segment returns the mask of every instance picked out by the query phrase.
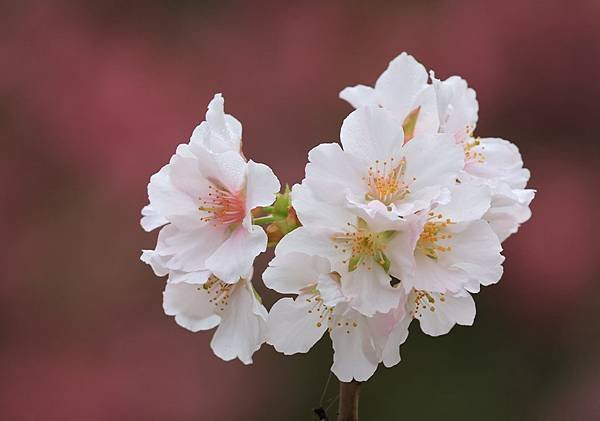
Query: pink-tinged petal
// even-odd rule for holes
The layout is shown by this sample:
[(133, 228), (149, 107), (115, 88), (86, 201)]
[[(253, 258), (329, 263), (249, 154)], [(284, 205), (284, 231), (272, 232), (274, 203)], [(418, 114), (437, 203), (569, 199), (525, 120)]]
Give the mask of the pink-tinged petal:
[(211, 341), (211, 347), (216, 356), (228, 362), (238, 357), (244, 364), (252, 364), (252, 354), (259, 349), (266, 337), (266, 327), (267, 313), (265, 308), (258, 301), (249, 281), (242, 281), (233, 287), (233, 291), (229, 298), (229, 303), (221, 315), (221, 322)]
[(385, 367), (391, 367), (397, 364), (401, 361), (400, 351), (399, 348), (405, 342), (408, 337), (409, 331), (408, 329), (412, 318), (407, 315), (404, 312), (401, 318), (392, 319), (393, 327), (390, 333), (385, 337), (385, 341), (381, 353), (381, 358)]
[(375, 106), (379, 105), (375, 94), (375, 90), (371, 87), (363, 85), (356, 85), (356, 86), (344, 88), (339, 94), (339, 98), (344, 100), (351, 104), (354, 108), (358, 108), (368, 106)]
[(307, 294), (301, 294), (295, 300), (288, 298), (281, 299), (274, 304), (269, 313), (267, 336), (267, 343), (273, 345), (277, 351), (288, 355), (307, 352), (322, 336), (327, 329), (328, 323), (328, 313), (323, 305)]
[(281, 185), (271, 169), (266, 165), (249, 161), (247, 165), (246, 186), (246, 212), (248, 213), (254, 208), (260, 206), (270, 206), (275, 200), (276, 193), (279, 192)]
[(343, 294), (350, 300), (351, 307), (367, 316), (371, 316), (378, 312), (385, 313), (398, 306), (400, 300), (404, 292), (399, 288), (395, 288), (390, 285), (390, 276), (383, 269), (380, 265), (367, 261), (365, 265), (361, 264), (352, 272), (343, 272), (341, 281)]
[(258, 255), (266, 250), (267, 244), (267, 235), (260, 226), (250, 226), (247, 230), (244, 226), (240, 226), (231, 233), (231, 235), (220, 246), (206, 261), (206, 268), (213, 272), (218, 278), (228, 283), (235, 283), (241, 278), (247, 275), (252, 269), (254, 260)]
[(341, 142), (345, 151), (358, 158), (364, 159), (368, 162), (374, 165), (378, 159), (380, 162), (388, 161), (392, 158), (398, 158), (399, 152), (403, 143), (404, 137), (401, 123), (392, 117), (392, 115), (382, 108), (366, 107), (354, 111), (345, 119), (342, 125), (340, 134)]
[(183, 283), (168, 283), (163, 294), (163, 308), (166, 314), (170, 316), (174, 316), (177, 323), (181, 326), (193, 332), (210, 329), (218, 325), (221, 319), (215, 312), (215, 308), (213, 304), (209, 302), (209, 297), (200, 285), (181, 282)]
[(334, 351), (334, 361), (331, 370), (340, 381), (348, 382), (354, 379), (358, 381), (366, 381), (375, 373), (379, 360), (379, 356), (372, 342), (366, 318), (341, 303), (334, 311), (333, 325), (330, 332)]
[(298, 293), (303, 289), (311, 285), (315, 285), (321, 274), (330, 273), (330, 266), (327, 260), (318, 256), (312, 256), (304, 253), (294, 252), (283, 254), (277, 253), (275, 257), (269, 264), (262, 276), (264, 282), (267, 287), (283, 294), (292, 293)]

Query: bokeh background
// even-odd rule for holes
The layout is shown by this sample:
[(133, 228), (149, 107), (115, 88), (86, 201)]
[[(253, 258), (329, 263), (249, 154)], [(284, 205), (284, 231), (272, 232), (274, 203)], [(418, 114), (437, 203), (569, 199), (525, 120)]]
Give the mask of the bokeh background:
[[(446, 337), (430, 338), (414, 330), (402, 350), (403, 362), (392, 369), (381, 369), (363, 389), (361, 412), (363, 419), (530, 420), (600, 420), (599, 218), (600, 4), (597, 0), (411, 1), (243, 2), (223, 1), (0, 1), (0, 207), (2, 280), (0, 284), (0, 420), (309, 420), (321, 394), (332, 358), (327, 339), (309, 354), (285, 358), (264, 345), (252, 366), (219, 361), (208, 349), (211, 333), (192, 334), (180, 328), (161, 311), (163, 281), (138, 260), (142, 248), (152, 248), (156, 236), (139, 228), (139, 211), (146, 202), (146, 183), (199, 123), (214, 92), (224, 92), (227, 110), (243, 122), (246, 155), (272, 166), (283, 182), (300, 182), (309, 149), (320, 142), (337, 140), (340, 123), (352, 108), (336, 97), (341, 88), (358, 83), (371, 84), (394, 56), (406, 50), (442, 77), (460, 73), (477, 91), (480, 104), (479, 135), (503, 137), (519, 144), (538, 194), (532, 206), (534, 217), (505, 243), (506, 265), (503, 281), (477, 295), (478, 315), (474, 328), (457, 327)], [(268, 256), (259, 260), (259, 269), (265, 266)], [(334, 386), (324, 401), (336, 396)], [(277, 297), (266, 294), (269, 305)]]

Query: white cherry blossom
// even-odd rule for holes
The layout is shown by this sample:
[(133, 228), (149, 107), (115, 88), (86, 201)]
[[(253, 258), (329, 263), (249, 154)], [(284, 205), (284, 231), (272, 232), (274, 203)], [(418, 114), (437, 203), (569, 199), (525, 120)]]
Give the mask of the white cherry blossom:
[(418, 320), (422, 331), (431, 336), (438, 336), (446, 334), (450, 331), (455, 324), (469, 326), (473, 324), (476, 312), (475, 304), (473, 299), (469, 293), (463, 292), (454, 294), (448, 293), (444, 293), (430, 292), (422, 290), (413, 290), (409, 295), (407, 301), (407, 308), (408, 316)]
[(267, 322), (267, 311), (258, 299), (249, 279), (243, 279), (235, 284), (226, 283), (211, 275), (205, 282), (193, 282), (188, 278), (188, 282), (171, 280), (167, 283), (163, 296), (163, 307), (166, 314), (175, 317), (175, 321), (181, 326), (193, 332), (210, 329), (217, 327), (211, 342), (211, 347), (214, 353), (223, 360), (228, 361), (238, 358), (245, 364), (252, 364), (252, 354), (258, 350), (265, 339)]
[(332, 371), (340, 381), (348, 381), (352, 380), (365, 381), (372, 375), (381, 361), (389, 368), (400, 361), (399, 347), (405, 340), (408, 334), (408, 324), (409, 318), (405, 317), (404, 300), (394, 309), (386, 314), (378, 313), (369, 318), (351, 308), (342, 291), (339, 274), (331, 271), (328, 261), (323, 258), (298, 252), (282, 253), (279, 247), (276, 255), (263, 275), (264, 282), (267, 286), (282, 293), (298, 294), (296, 298), (284, 298), (275, 303), (269, 314), (267, 340), (278, 351), (288, 355), (308, 351), (327, 331), (330, 335), (334, 350)]
[(419, 214), (422, 228), (414, 252), (414, 271), (404, 278), (399, 278), (408, 293), (413, 289), (439, 293), (459, 293), (465, 289), (478, 293), (480, 285), (489, 285), (498, 281), (503, 273), (502, 268), (503, 257), (500, 253), (502, 249), (499, 240), (487, 222), (481, 219), (490, 206), (490, 192), (488, 186), (472, 185), (464, 183), (454, 187), (451, 192), (451, 199), (448, 204), (436, 206), (431, 211)]
[(461, 77), (453, 76), (443, 81), (438, 80), (431, 71), (431, 76), (436, 92), (440, 124), (439, 131), (453, 135), (458, 143), (465, 149), (465, 172), (480, 179), (480, 183), (486, 184), (491, 188), (492, 198), (490, 209), (484, 217), (502, 241), (517, 231), (519, 226), (531, 217), (529, 206), (534, 197), (534, 190), (525, 188), (530, 176), (529, 171), (523, 167), (523, 162), (517, 146), (508, 141), (498, 138), (478, 138), (473, 137), (478, 117), (478, 105), (475, 92)]
[(378, 78), (373, 88), (363, 85), (358, 85), (346, 88), (340, 92), (339, 96), (356, 108), (367, 106), (380, 106), (390, 111), (400, 124), (408, 123), (412, 117), (415, 121), (411, 131), (416, 135), (427, 133), (435, 133), (439, 124), (435, 91), (432, 85), (428, 84), (428, 75), (426, 69), (411, 56), (404, 52), (389, 63), (388, 67)]
[(430, 207), (433, 202), (443, 202), (448, 200), (448, 187), (454, 184), (457, 176), (464, 166), (464, 151), (450, 136), (444, 134), (418, 135), (408, 142), (404, 142), (403, 131), (391, 115), (381, 108), (363, 107), (351, 113), (342, 124), (340, 136), (343, 149), (336, 143), (318, 145), (310, 152), (305, 181), (319, 200), (342, 205), (349, 204), (360, 208), (370, 215), (380, 212), (394, 219)]
[[(142, 226), (149, 230), (166, 222), (159, 235), (155, 252), (165, 268), (172, 272), (213, 274), (225, 282), (234, 283), (249, 273), (255, 257), (266, 249), (267, 237), (262, 228), (252, 224), (251, 209), (272, 204), (280, 185), (270, 168), (265, 165), (245, 160), (237, 150), (226, 145), (223, 126), (217, 124), (233, 120), (214, 109), (223, 101), (218, 95), (211, 103), (207, 116), (218, 123), (200, 125), (204, 137), (195, 143), (180, 145), (168, 164), (152, 177), (148, 189), (150, 204), (143, 211)], [(213, 152), (219, 145), (223, 146), (220, 152)], [(220, 120), (210, 113), (221, 115)]]
[(318, 200), (309, 186), (303, 184), (294, 186), (292, 190), (292, 203), (303, 226), (286, 235), (277, 246), (276, 254), (286, 254), (297, 252), (320, 256), (328, 260), (332, 270), (339, 273), (342, 293), (349, 301), (350, 307), (367, 316), (373, 316), (376, 312), (385, 313), (397, 307), (404, 293), (401, 289), (390, 285), (392, 275), (402, 279), (409, 274), (414, 265), (412, 255), (419, 233), (418, 218), (411, 216), (405, 218), (392, 220), (379, 214), (372, 216), (360, 210), (338, 205), (332, 205)]

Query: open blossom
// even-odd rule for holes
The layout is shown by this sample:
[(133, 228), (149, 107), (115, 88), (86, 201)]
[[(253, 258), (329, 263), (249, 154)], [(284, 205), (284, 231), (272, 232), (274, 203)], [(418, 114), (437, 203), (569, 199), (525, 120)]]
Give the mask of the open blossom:
[(481, 219), (490, 206), (490, 190), (485, 186), (463, 184), (454, 187), (451, 191), (451, 199), (449, 203), (436, 206), (429, 211), (419, 214), (422, 228), (414, 250), (414, 270), (401, 281), (407, 292), (414, 289), (440, 293), (459, 293), (466, 289), (478, 293), (480, 285), (489, 285), (498, 281), (502, 275), (502, 263), (505, 259), (500, 253), (502, 249), (499, 240), (487, 222)]
[(380, 75), (373, 88), (363, 85), (358, 85), (346, 88), (340, 92), (339, 96), (356, 108), (367, 106), (379, 106), (388, 110), (406, 128), (410, 128), (410, 136), (428, 133), (436, 133), (439, 125), (439, 120), (434, 87), (428, 84), (428, 75), (426, 69), (411, 56), (403, 52), (390, 62), (388, 68)]
[(318, 200), (311, 188), (303, 183), (292, 188), (292, 203), (303, 226), (286, 235), (277, 246), (276, 253), (283, 254), (297, 252), (324, 257), (329, 262), (332, 270), (340, 276), (341, 293), (348, 299), (351, 307), (366, 316), (373, 316), (376, 312), (385, 313), (397, 307), (404, 294), (402, 289), (391, 285), (391, 275), (401, 278), (407, 276), (412, 260), (412, 253), (419, 235), (417, 218), (410, 217), (392, 220), (378, 213), (372, 216), (357, 209), (337, 204), (332, 205)]
[(481, 138), (472, 136), (477, 122), (479, 108), (475, 91), (467, 85), (465, 80), (457, 76), (452, 76), (444, 80), (437, 79), (432, 71), (430, 75), (432, 83), (428, 83), (427, 73), (424, 67), (408, 54), (402, 53), (393, 60), (377, 81), (374, 88), (359, 85), (342, 90), (340, 96), (356, 108), (368, 105), (377, 105), (387, 110), (402, 123), (405, 131), (409, 131), (408, 139), (417, 134), (445, 133), (453, 136), (456, 142), (463, 148), (465, 156), (464, 173), (482, 179), (478, 182), (488, 185), (492, 191), (492, 203), (485, 218), (502, 241), (517, 231), (519, 226), (531, 216), (529, 206), (534, 196), (534, 190), (525, 188), (529, 177), (529, 171), (523, 168), (523, 163), (517, 147), (506, 140), (495, 138)]
[(308, 351), (327, 331), (330, 335), (334, 350), (332, 371), (341, 382), (353, 380), (364, 381), (371, 377), (380, 362), (389, 368), (400, 361), (399, 347), (408, 337), (408, 320), (405, 316), (404, 299), (396, 308), (385, 314), (379, 313), (369, 318), (351, 308), (341, 289), (339, 275), (331, 270), (330, 264), (324, 258), (297, 252), (286, 253), (284, 248), (277, 247), (277, 255), (262, 276), (267, 286), (282, 293), (297, 294), (295, 298), (283, 298), (274, 304), (269, 314), (267, 340), (278, 351), (287, 355)]
[(458, 143), (465, 149), (465, 174), (460, 178), (465, 179), (470, 175), (478, 179), (477, 181), (490, 187), (492, 194), (491, 207), (484, 217), (502, 241), (518, 230), (519, 225), (528, 220), (531, 215), (529, 206), (534, 197), (534, 190), (525, 188), (530, 176), (529, 170), (523, 168), (523, 162), (517, 146), (506, 140), (498, 138), (482, 138), (473, 136), (477, 121), (478, 105), (475, 92), (461, 77), (453, 76), (443, 81), (436, 79), (432, 73), (432, 80), (436, 90), (440, 124), (439, 131), (453, 135)]
[[(155, 252), (161, 260), (162, 265), (171, 271), (190, 273), (202, 273), (206, 279), (211, 273), (226, 282), (235, 283), (251, 271), (254, 258), (266, 249), (267, 237), (262, 228), (252, 224), (251, 209), (272, 204), (280, 187), (279, 182), (268, 166), (243, 159), (236, 146), (223, 141), (226, 126), (218, 126), (213, 132), (213, 127), (208, 120), (196, 129), (195, 135), (201, 132), (203, 137), (195, 136), (189, 144), (180, 145), (168, 164), (152, 177), (148, 189), (150, 204), (142, 223), (148, 230), (155, 227), (157, 218), (167, 223), (160, 231)], [(207, 118), (215, 119), (213, 107), (209, 107)], [(232, 120), (223, 118), (221, 107), (218, 122)], [(222, 152), (213, 152), (220, 148)], [(152, 219), (148, 219), (149, 212)]]
[[(236, 119), (224, 113), (222, 97), (218, 93), (209, 105), (205, 121), (196, 128), (189, 143), (180, 145), (168, 164), (152, 176), (148, 189), (150, 204), (143, 209), (142, 225), (147, 231), (160, 227), (156, 249), (143, 251), (142, 260), (150, 265), (158, 276), (169, 276), (165, 292), (165, 312), (175, 317), (180, 325), (192, 331), (207, 329), (221, 323), (213, 340), (213, 348), (216, 354), (224, 359), (240, 358), (245, 363), (251, 362), (251, 354), (263, 343), (266, 311), (256, 300), (250, 281), (255, 257), (267, 248), (267, 235), (261, 227), (252, 223), (252, 209), (272, 204), (281, 186), (270, 168), (265, 165), (246, 160), (241, 153), (241, 126)], [(208, 306), (206, 295), (198, 295), (200, 291), (217, 292), (227, 304), (224, 308)], [(245, 338), (237, 338), (239, 330), (245, 330)]]
[(370, 215), (379, 212), (394, 218), (407, 215), (429, 207), (432, 203), (448, 201), (448, 187), (455, 183), (456, 178), (464, 166), (464, 154), (462, 149), (450, 136), (443, 134), (418, 135), (406, 143), (402, 128), (388, 111), (374, 107), (363, 107), (351, 113), (343, 122), (340, 134), (342, 147), (336, 143), (318, 145), (310, 152), (305, 181), (319, 199), (330, 203), (347, 204), (360, 208)]
[[(469, 326), (473, 324), (476, 312), (475, 304), (473, 299), (469, 293), (465, 291), (458, 293), (440, 293), (421, 290), (413, 290), (408, 297), (406, 310), (409, 318), (418, 320), (422, 331), (431, 336), (438, 336), (446, 334), (450, 331), (455, 324), (465, 325)], [(401, 331), (396, 334), (401, 334)]]
[(211, 347), (216, 355), (226, 361), (238, 358), (245, 364), (252, 364), (252, 354), (259, 349), (265, 338), (266, 330), (267, 311), (258, 299), (249, 280), (245, 278), (234, 284), (225, 283), (212, 275), (205, 283), (187, 282), (168, 282), (164, 291), (163, 302), (164, 311), (167, 315), (174, 316), (177, 323), (181, 326), (193, 332), (211, 329), (218, 326), (211, 341)]

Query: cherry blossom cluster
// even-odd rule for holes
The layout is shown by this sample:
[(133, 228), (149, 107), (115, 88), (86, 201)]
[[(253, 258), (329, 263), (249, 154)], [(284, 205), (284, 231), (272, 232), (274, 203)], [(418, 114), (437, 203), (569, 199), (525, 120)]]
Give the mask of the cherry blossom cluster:
[[(265, 341), (284, 355), (306, 352), (327, 332), (334, 348), (332, 372), (342, 381), (366, 381), (382, 362), (387, 368), (400, 362), (400, 346), (407, 339), (411, 322), (416, 320), (424, 333), (433, 336), (447, 334), (454, 325), (472, 325), (476, 312), (472, 294), (500, 280), (503, 270), (502, 242), (530, 217), (529, 205), (535, 192), (525, 187), (529, 178), (516, 145), (499, 138), (481, 138), (474, 134), (479, 112), (475, 93), (460, 76), (439, 80), (411, 56), (403, 53), (392, 61), (372, 87), (361, 85), (345, 88), (339, 95), (356, 109), (345, 118), (340, 131), (340, 143), (323, 143), (309, 152), (304, 181), (280, 193), (281, 185), (269, 167), (246, 159), (241, 151), (242, 127), (238, 120), (224, 112), (224, 99), (218, 93), (209, 104), (206, 119), (193, 132), (189, 143), (179, 145), (170, 162), (151, 178), (148, 188), (149, 204), (142, 211), (142, 227), (149, 231), (160, 227), (156, 249), (143, 251), (142, 258), (158, 276), (168, 276), (162, 303), (166, 314), (173, 316), (179, 325), (194, 332), (217, 327), (210, 346), (216, 355), (225, 360), (239, 359), (246, 364)], [(261, 277), (267, 287), (288, 296), (279, 300), (267, 311), (252, 284), (254, 259), (272, 245), (276, 254)]]

